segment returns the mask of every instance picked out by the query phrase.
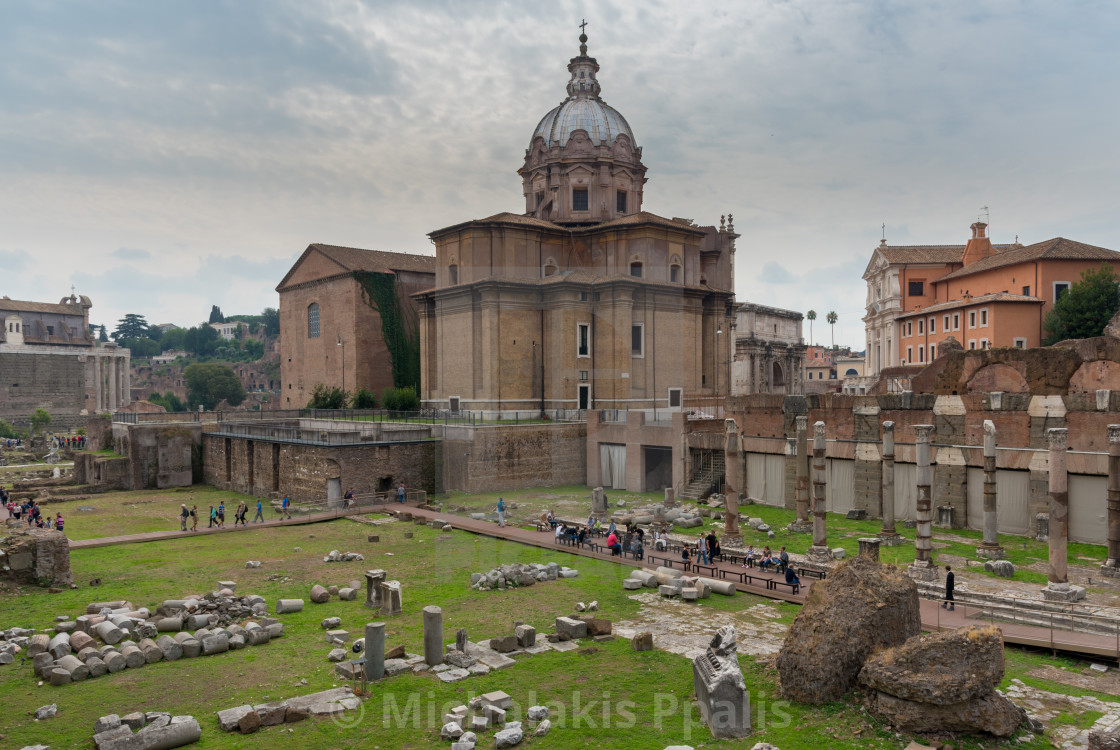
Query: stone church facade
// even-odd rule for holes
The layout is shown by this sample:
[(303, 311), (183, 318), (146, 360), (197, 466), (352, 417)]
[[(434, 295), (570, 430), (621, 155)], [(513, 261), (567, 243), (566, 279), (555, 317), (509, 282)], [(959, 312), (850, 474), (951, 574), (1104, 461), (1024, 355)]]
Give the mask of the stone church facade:
[(436, 247), (435, 289), (419, 293), (422, 399), (426, 407), (505, 413), (527, 410), (551, 414), (578, 409), (680, 409), (686, 396), (728, 395), (734, 309), (733, 262), (737, 235), (731, 223), (705, 227), (686, 219), (661, 217), (642, 209), (645, 173), (641, 150), (627, 121), (601, 99), (597, 60), (587, 55), (586, 37), (581, 35), (580, 54), (570, 60), (566, 101), (545, 115), (532, 134), (521, 170), (526, 212), (504, 213), (439, 229), (429, 234)]

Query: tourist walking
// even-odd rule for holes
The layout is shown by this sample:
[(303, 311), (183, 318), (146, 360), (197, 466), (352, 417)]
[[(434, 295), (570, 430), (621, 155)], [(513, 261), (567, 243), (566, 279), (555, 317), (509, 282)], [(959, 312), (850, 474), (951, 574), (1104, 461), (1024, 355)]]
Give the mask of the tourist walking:
[(241, 501), (235, 511), (235, 526), (239, 524), (245, 525), (245, 516), (247, 512), (247, 507), (245, 503)]
[(62, 516), (61, 512), (58, 512), (55, 519), (54, 526), (56, 530), (60, 531), (60, 532), (64, 530), (64, 520)]
[(217, 512), (218, 527), (224, 527), (224, 520), (225, 510), (224, 501), (220, 501)]
[(180, 513), (181, 525), (181, 530), (186, 532), (187, 528), (187, 520), (189, 517), (189, 510), (186, 505), (187, 504), (182, 504)]
[(212, 528), (217, 525), (217, 513), (215, 508), (212, 504), (210, 507), (209, 523), (209, 527)]
[(263, 507), (262, 502), (259, 498), (256, 505), (256, 512), (254, 520), (254, 523), (260, 522), (264, 523), (263, 514)]
[(405, 502), (406, 494), (406, 489), (403, 481), (398, 488), (398, 502), (403, 504)]
[(499, 497), (496, 505), (499, 527), (505, 527), (505, 519), (506, 505), (503, 498)]
[(710, 564), (710, 559), (708, 553), (707, 541), (704, 535), (702, 534), (698, 536), (697, 547), (697, 556), (700, 563), (705, 565)]
[(197, 506), (196, 504), (192, 506), (190, 512), (192, 522), (191, 531), (197, 531), (198, 515)]
[(951, 611), (955, 609), (954, 593), (955, 583), (955, 575), (952, 570), (950, 565), (946, 565), (945, 592), (945, 601), (941, 605), (942, 608), (946, 608)]
[(285, 495), (282, 501), (282, 518), (290, 519), (291, 517), (289, 509), (290, 507), (290, 501), (289, 496)]

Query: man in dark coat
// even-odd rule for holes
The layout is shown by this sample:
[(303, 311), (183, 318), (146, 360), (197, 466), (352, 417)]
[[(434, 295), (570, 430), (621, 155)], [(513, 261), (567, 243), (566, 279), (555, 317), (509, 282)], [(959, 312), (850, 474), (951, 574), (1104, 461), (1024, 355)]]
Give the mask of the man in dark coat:
[(955, 575), (952, 571), (951, 566), (946, 565), (945, 592), (945, 602), (942, 603), (942, 608), (948, 608), (950, 611), (955, 609), (954, 597)]

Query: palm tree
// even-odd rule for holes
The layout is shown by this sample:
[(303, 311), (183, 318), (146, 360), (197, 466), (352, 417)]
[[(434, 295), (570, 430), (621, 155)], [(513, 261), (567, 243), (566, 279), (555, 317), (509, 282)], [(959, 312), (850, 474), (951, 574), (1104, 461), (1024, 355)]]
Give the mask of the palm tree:
[(806, 317), (810, 324), (810, 345), (813, 345), (813, 336), (812, 332), (813, 328), (813, 321), (817, 320), (817, 315), (816, 311), (811, 309), (807, 312)]
[(832, 348), (835, 349), (834, 328), (835, 325), (838, 320), (838, 314), (834, 311), (830, 311), (826, 317), (827, 322), (832, 326)]

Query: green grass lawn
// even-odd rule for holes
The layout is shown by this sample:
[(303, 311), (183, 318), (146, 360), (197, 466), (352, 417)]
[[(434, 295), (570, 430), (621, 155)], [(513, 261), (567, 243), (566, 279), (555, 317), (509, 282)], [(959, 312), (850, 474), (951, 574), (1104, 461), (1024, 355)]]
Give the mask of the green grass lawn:
[[(505, 689), (522, 708), (539, 703), (554, 707), (554, 728), (547, 738), (526, 740), (525, 748), (660, 748), (673, 744), (716, 747), (693, 706), (691, 664), (685, 658), (662, 651), (634, 653), (628, 641), (584, 642), (579, 651), (531, 656), (508, 669), (447, 686), (428, 675), (402, 675), (373, 686), (360, 722), (350, 727), (319, 719), (288, 726), (294, 733), (279, 740), (280, 726), (248, 736), (220, 734), (213, 713), (232, 706), (291, 697), (337, 685), (319, 620), (337, 615), (356, 638), (374, 616), (358, 602), (308, 603), (302, 613), (282, 616), (287, 634), (268, 645), (210, 657), (157, 664), (59, 688), (38, 687), (28, 664), (0, 667), (0, 730), (5, 748), (45, 742), (53, 748), (89, 747), (92, 724), (99, 715), (149, 709), (194, 714), (203, 726), (202, 748), (342, 747), (427, 748), (437, 744), (442, 710), (483, 692)], [(398, 523), (372, 526), (341, 520), (327, 523), (75, 551), (71, 563), (80, 589), (52, 595), (38, 589), (25, 589), (0, 596), (0, 627), (48, 627), (57, 614), (79, 615), (92, 600), (126, 599), (138, 606), (155, 607), (161, 600), (214, 589), (218, 580), (237, 580), (239, 592), (265, 595), (272, 609), (278, 598), (304, 598), (313, 583), (344, 585), (370, 568), (382, 567), (403, 583), (404, 614), (388, 620), (387, 645), (404, 644), (411, 653), (422, 653), (421, 607), (436, 603), (444, 609), (444, 641), (452, 642), (456, 629), (465, 627), (473, 640), (511, 633), (515, 621), (525, 621), (546, 633), (556, 616), (570, 613), (576, 601), (598, 600), (601, 616), (618, 622), (633, 616), (641, 608), (619, 585), (629, 567), (460, 532), (441, 534), (427, 527)], [(776, 673), (763, 661), (742, 654), (740, 660), (751, 695), (757, 733), (748, 740), (717, 745), (746, 749), (763, 740), (788, 750), (902, 747), (906, 743), (847, 701), (814, 708), (780, 701)], [(468, 574), (514, 561), (555, 561), (579, 569), (580, 577), (501, 592), (471, 592)], [(744, 594), (699, 601), (692, 616), (700, 632), (715, 632), (727, 613), (768, 600)], [(363, 552), (366, 561), (326, 564), (321, 558), (332, 549)], [(37, 724), (29, 714), (46, 703), (58, 703), (59, 717)], [(136, 512), (105, 516), (102, 526), (136, 524)], [(1022, 674), (1041, 663), (1063, 663), (1034, 656), (1008, 675)], [(990, 739), (956, 741), (956, 748), (993, 747)], [(779, 622), (791, 623), (799, 608), (783, 602)], [(1041, 738), (1016, 746), (1038, 749), (1049, 745)], [(158, 502), (177, 508), (179, 498), (173, 493)], [(142, 492), (124, 499), (144, 508)], [(262, 560), (261, 569), (244, 569), (248, 559)], [(103, 580), (97, 589), (84, 585), (91, 577)], [(369, 533), (379, 534), (380, 543), (367, 543)], [(218, 498), (195, 488), (195, 497)], [(484, 735), (480, 748), (493, 741)]]

